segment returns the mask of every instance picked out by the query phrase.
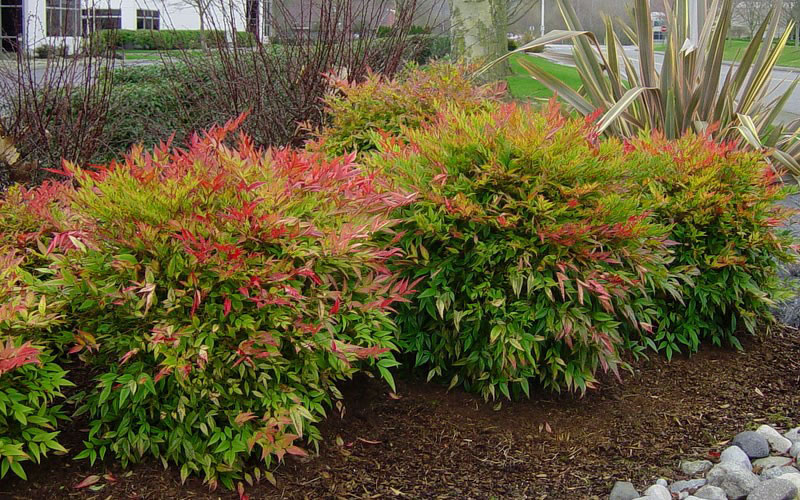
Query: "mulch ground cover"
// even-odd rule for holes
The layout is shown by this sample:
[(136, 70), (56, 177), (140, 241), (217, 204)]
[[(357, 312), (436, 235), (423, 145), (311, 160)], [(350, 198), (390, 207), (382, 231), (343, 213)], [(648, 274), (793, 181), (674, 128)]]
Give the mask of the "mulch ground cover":
[[(678, 357), (669, 362), (656, 356), (634, 363), (634, 373), (625, 373), (622, 383), (612, 378), (585, 397), (540, 393), (520, 402), (485, 403), (478, 397), (414, 379), (399, 380), (396, 396), (383, 383), (365, 378), (344, 385), (344, 412), (334, 409), (322, 426), (324, 441), (317, 456), (301, 460), (290, 459), (276, 471), (277, 487), (265, 482), (246, 489), (250, 499), (271, 498), (537, 498), (560, 499), (606, 498), (615, 479), (633, 481), (639, 488), (661, 476), (679, 480), (678, 459), (710, 457), (740, 430), (765, 422), (781, 428), (800, 424), (800, 332), (783, 328), (767, 338), (747, 340), (744, 353), (722, 348), (707, 348), (691, 358)], [(0, 497), (22, 499), (94, 498), (101, 499), (236, 499), (238, 494), (222, 490), (211, 492), (196, 478), (181, 486), (177, 469), (166, 470), (152, 461), (125, 471), (112, 463), (96, 465), (71, 460), (85, 434), (79, 422), (62, 432), (62, 440), (71, 450), (70, 456), (52, 457), (39, 466), (28, 465), (29, 482), (6, 478), (0, 485)], [(90, 488), (74, 489), (86, 476), (109, 474), (113, 480), (103, 477)]]

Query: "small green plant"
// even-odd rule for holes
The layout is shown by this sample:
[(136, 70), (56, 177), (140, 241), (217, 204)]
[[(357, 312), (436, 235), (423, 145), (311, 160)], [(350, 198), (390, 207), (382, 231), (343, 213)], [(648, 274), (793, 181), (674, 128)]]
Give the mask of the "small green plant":
[(678, 294), (676, 279), (668, 272), (667, 227), (654, 220), (628, 192), (620, 143), (598, 141), (595, 126), (582, 120), (567, 120), (553, 103), (546, 113), (537, 113), (527, 106), (505, 105), (491, 112), (466, 113), (453, 107), (430, 126), (407, 131), (408, 146), (385, 141), (382, 154), (369, 157), (375, 167), (393, 178), (402, 189), (420, 193), (416, 201), (399, 212), (405, 233), (400, 242), (407, 256), (405, 268), (409, 279), (424, 278), (414, 302), (399, 310), (400, 346), (414, 358), (414, 364), (428, 369), (428, 378), (442, 377), (491, 398), (529, 392), (530, 382), (550, 388), (584, 391), (597, 385), (597, 370), (619, 372), (626, 349), (644, 350), (640, 337), (649, 335), (657, 321), (651, 298), (657, 293)]
[(62, 388), (72, 385), (66, 378), (66, 372), (53, 362), (54, 357), (42, 348), (22, 338), (32, 330), (47, 326), (54, 318), (48, 313), (46, 299), (38, 300), (20, 285), (21, 264), (24, 259), (6, 247), (0, 258), (0, 335), (0, 478), (5, 477), (9, 470), (21, 478), (26, 479), (23, 463), (27, 461), (38, 463), (52, 451), (67, 452), (58, 441), (58, 421), (67, 418), (60, 405), (53, 404), (56, 399), (63, 397)]
[(376, 74), (370, 74), (363, 83), (353, 84), (343, 81), (335, 81), (337, 91), (328, 95), (326, 105), (330, 121), (323, 129), (315, 142), (309, 144), (309, 149), (320, 150), (332, 155), (354, 152), (364, 153), (374, 150), (382, 137), (394, 137), (401, 141), (404, 127), (415, 128), (433, 121), (444, 106), (451, 105), (467, 111), (483, 110), (505, 93), (505, 86), (475, 86), (468, 77), (466, 68), (443, 62), (437, 62), (424, 69), (412, 67), (395, 79), (388, 79)]
[(777, 275), (778, 265), (795, 261), (794, 241), (788, 231), (780, 229), (790, 214), (789, 210), (776, 204), (797, 189), (783, 184), (772, 168), (766, 165), (760, 153), (737, 152), (735, 143), (716, 144), (708, 135), (689, 134), (675, 141), (669, 141), (659, 134), (634, 139), (625, 143), (625, 162), (636, 166), (630, 170), (631, 187), (640, 187), (643, 202), (660, 222), (671, 227), (670, 240), (674, 241), (671, 270), (686, 276), (680, 300), (667, 296), (658, 305), (658, 332), (647, 342), (670, 357), (675, 351), (695, 352), (703, 340), (718, 345), (726, 344), (741, 348), (737, 335), (744, 331), (754, 334), (757, 327), (767, 325), (774, 320), (771, 311), (777, 301), (788, 298), (787, 289)]
[[(89, 416), (89, 433), (79, 457), (94, 462), (113, 455), (125, 466), (148, 456), (179, 466), (181, 478), (200, 473), (212, 487), (264, 473), (287, 454), (305, 455), (304, 442), (315, 446), (320, 437), (316, 424), (339, 394), (335, 384), (362, 370), (376, 370), (391, 386), (395, 329), (388, 313), (412, 291), (412, 284), (393, 275), (384, 262), (398, 250), (375, 243), (376, 235), (392, 229), (388, 213), (409, 200), (405, 195), (380, 189), (379, 180), (361, 173), (349, 157), (324, 160), (316, 155), (287, 150), (262, 153), (244, 135), (229, 146), (227, 137), (242, 119), (192, 139), (190, 149), (170, 151), (166, 145), (147, 153), (136, 147), (124, 161), (88, 171), (66, 163), (62, 173), (72, 178), (67, 193), (69, 227), (53, 234), (44, 252), (52, 272), (35, 288), (59, 306), (72, 352), (101, 373), (79, 398), (83, 403), (78, 413)], [(249, 457), (261, 459), (256, 472), (247, 467)]]

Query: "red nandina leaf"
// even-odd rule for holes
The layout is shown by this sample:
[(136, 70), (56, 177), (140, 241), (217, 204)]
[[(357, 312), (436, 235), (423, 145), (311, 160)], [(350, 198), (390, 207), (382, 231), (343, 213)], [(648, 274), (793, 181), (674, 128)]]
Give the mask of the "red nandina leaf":
[(364, 438), (358, 437), (357, 440), (366, 444), (375, 445), (382, 444), (382, 441), (373, 440), (369, 440)]
[(231, 299), (227, 297), (224, 300), (224, 306), (223, 308), (224, 316), (227, 317), (231, 310)]
[(100, 475), (89, 475), (85, 479), (74, 486), (75, 489), (79, 489), (87, 487), (96, 484), (100, 479)]
[(299, 456), (308, 456), (308, 453), (300, 447), (293, 445), (286, 448), (286, 452), (292, 455)]
[(158, 382), (160, 379), (169, 374), (172, 372), (172, 367), (168, 366), (164, 366), (157, 374), (155, 378), (154, 377), (154, 382)]
[(134, 348), (121, 357), (120, 361), (120, 365), (124, 364), (132, 357), (139, 352), (139, 348)]
[(235, 423), (240, 426), (248, 421), (255, 419), (257, 417), (251, 412), (243, 412), (238, 415), (235, 419)]
[(40, 364), (39, 355), (40, 351), (36, 348), (32, 346), (30, 341), (26, 342), (18, 347), (14, 347), (10, 338), (0, 352), (0, 375), (8, 372), (18, 367), (28, 364)]
[(242, 500), (249, 500), (249, 497), (245, 492), (244, 484), (242, 482), (238, 482), (237, 491), (238, 491), (239, 499)]

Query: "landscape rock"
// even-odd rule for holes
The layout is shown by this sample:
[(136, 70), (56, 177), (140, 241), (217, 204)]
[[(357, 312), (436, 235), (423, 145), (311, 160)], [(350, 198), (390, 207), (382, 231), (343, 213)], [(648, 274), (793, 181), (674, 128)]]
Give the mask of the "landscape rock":
[(793, 483), (798, 490), (799, 493), (800, 491), (800, 473), (794, 473), (790, 474), (785, 474), (780, 477), (780, 479), (788, 481)]
[(681, 461), (680, 466), (680, 470), (685, 474), (691, 476), (696, 476), (707, 472), (713, 467), (713, 463), (708, 460), (695, 460), (693, 461)]
[(785, 437), (794, 443), (800, 442), (800, 427), (797, 427), (793, 429), (784, 434), (784, 438)]
[(731, 444), (740, 448), (750, 459), (757, 458), (762, 458), (768, 456), (770, 452), (770, 444), (766, 437), (763, 433), (752, 431), (745, 431), (736, 435), (732, 441)]
[(768, 480), (783, 476), (789, 474), (793, 474), (800, 473), (797, 468), (787, 465), (783, 466), (774, 467), (764, 470), (760, 475), (762, 481)]
[(746, 453), (742, 449), (737, 446), (730, 446), (721, 452), (720, 459), (720, 463), (730, 463), (737, 464), (743, 468), (750, 470), (752, 469), (750, 459)]
[(693, 494), (695, 497), (707, 500), (727, 500), (727, 495), (724, 490), (716, 486), (706, 485)]
[(790, 457), (783, 457), (772, 456), (754, 460), (752, 463), (753, 468), (760, 467), (764, 471), (774, 467), (778, 467), (788, 465), (793, 461)]
[(789, 455), (796, 458), (800, 457), (800, 441), (798, 441), (793, 444), (789, 451)]
[(749, 470), (734, 463), (720, 463), (712, 468), (707, 475), (708, 484), (712, 486), (716, 486), (724, 490), (730, 500), (738, 500), (746, 498), (749, 493), (757, 486), (761, 483), (758, 477)]
[(768, 425), (762, 425), (755, 431), (764, 436), (767, 440), (771, 449), (777, 453), (786, 453), (792, 447), (792, 441), (778, 433), (774, 428)]
[(656, 485), (660, 485), (661, 486), (666, 487), (668, 486), (668, 482), (667, 480), (663, 478), (659, 478), (656, 482)]
[(781, 479), (772, 479), (761, 483), (747, 496), (747, 500), (794, 500), (798, 492), (794, 484), (788, 481)]
[(673, 500), (672, 495), (668, 489), (664, 485), (660, 484), (656, 484), (651, 486), (644, 492), (645, 496), (653, 499), (664, 500)]
[(707, 479), (694, 479), (692, 480), (685, 480), (677, 481), (673, 483), (669, 486), (669, 491), (673, 493), (679, 493), (683, 491), (691, 490), (693, 491), (698, 489), (702, 487), (707, 483)]
[(640, 495), (631, 482), (620, 481), (616, 481), (609, 496), (609, 500), (632, 500), (640, 497)]

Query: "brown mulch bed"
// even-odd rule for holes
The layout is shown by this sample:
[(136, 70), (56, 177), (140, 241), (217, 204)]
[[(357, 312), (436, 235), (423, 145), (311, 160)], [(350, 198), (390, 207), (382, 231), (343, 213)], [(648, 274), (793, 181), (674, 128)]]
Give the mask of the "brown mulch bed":
[[(530, 400), (504, 404), (498, 409), (469, 394), (414, 380), (398, 382), (399, 400), (390, 396), (385, 385), (367, 378), (345, 385), (345, 415), (333, 411), (323, 426), (324, 442), (317, 457), (303, 461), (291, 460), (277, 471), (277, 489), (266, 482), (246, 489), (251, 499), (266, 498), (605, 498), (615, 480), (630, 480), (641, 488), (661, 476), (680, 479), (677, 464), (680, 458), (706, 458), (740, 430), (759, 423), (770, 423), (782, 428), (800, 424), (800, 333), (789, 329), (776, 332), (768, 339), (747, 341), (743, 354), (727, 349), (707, 348), (695, 356), (667, 361), (655, 357), (636, 363), (634, 375), (626, 374), (622, 383), (611, 380), (583, 398), (569, 395), (535, 394)], [(236, 494), (226, 491), (209, 492), (197, 478), (182, 486), (176, 470), (166, 470), (153, 463), (140, 465), (126, 472), (111, 464), (91, 467), (64, 457), (53, 457), (38, 467), (28, 465), (29, 482), (6, 478), (0, 485), (1, 498), (49, 499), (53, 498), (144, 499), (237, 498)], [(109, 470), (117, 481), (102, 479), (95, 485), (96, 491), (72, 488), (89, 474), (103, 474)], [(77, 452), (82, 434), (79, 430), (65, 430), (61, 439)]]

